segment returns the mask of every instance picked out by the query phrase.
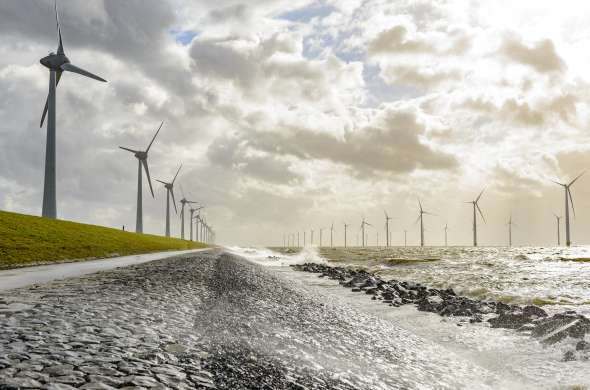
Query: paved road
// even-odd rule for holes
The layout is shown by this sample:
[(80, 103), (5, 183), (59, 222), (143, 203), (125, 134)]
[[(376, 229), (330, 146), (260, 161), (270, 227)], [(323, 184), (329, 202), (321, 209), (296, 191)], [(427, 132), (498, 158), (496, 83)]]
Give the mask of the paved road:
[(171, 251), (116, 257), (105, 259), (89, 261), (66, 263), (61, 263), (27, 267), (7, 270), (0, 270), (0, 291), (18, 288), (28, 286), (34, 284), (46, 283), (54, 280), (84, 275), (106, 270), (152, 261), (184, 254), (202, 251), (208, 249), (196, 249), (198, 250)]
[(408, 388), (468, 389), (492, 388), (498, 378), (436, 345), (423, 340), (389, 322), (343, 305), (337, 305), (308, 286), (219, 250), (185, 255), (0, 293), (0, 388), (41, 387), (55, 389), (163, 388), (274, 389), (389, 389)]

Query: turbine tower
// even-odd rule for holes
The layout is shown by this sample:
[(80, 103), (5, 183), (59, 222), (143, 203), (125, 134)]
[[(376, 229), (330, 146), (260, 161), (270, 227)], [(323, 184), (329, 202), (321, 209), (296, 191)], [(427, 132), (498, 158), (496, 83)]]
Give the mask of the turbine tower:
[(152, 196), (154, 197), (153, 189), (147, 161), (149, 151), (164, 123), (163, 121), (145, 151), (140, 151), (120, 146), (119, 148), (134, 154), (138, 161), (138, 176), (137, 199), (136, 222), (136, 233), (143, 233), (143, 222), (142, 199), (142, 167), (146, 174)]
[(386, 247), (389, 247), (390, 245), (389, 225), (389, 221), (393, 218), (390, 218), (385, 210), (384, 211), (386, 221), (385, 225), (386, 229)]
[(575, 211), (573, 202), (573, 198), (571, 194), (571, 186), (586, 172), (583, 172), (568, 184), (561, 183), (553, 180), (554, 183), (559, 185), (563, 187), (565, 192), (565, 217), (566, 239), (566, 246), (571, 246), (570, 231), (569, 206), (569, 201), (571, 201), (571, 207), (575, 219)]
[(65, 54), (63, 44), (57, 6), (57, 0), (54, 4), (56, 21), (58, 45), (57, 54), (53, 52), (40, 60), (41, 64), (49, 69), (49, 92), (40, 123), (42, 129), (46, 116), (48, 117), (47, 124), (47, 133), (45, 163), (44, 186), (42, 209), (42, 216), (48, 218), (57, 219), (56, 180), (56, 90), (60, 80), (64, 71), (75, 73), (106, 83), (106, 80), (72, 64)]
[(464, 202), (467, 203), (472, 204), (473, 208), (473, 246), (476, 247), (478, 246), (477, 237), (477, 213), (478, 211), (481, 217), (485, 224), (485, 218), (480, 208), (478, 203), (485, 190), (485, 189), (481, 191), (481, 192), (476, 199), (476, 200), (468, 202)]
[(351, 225), (349, 225), (345, 223), (344, 224), (344, 248), (347, 248), (347, 228)]
[(194, 214), (196, 212), (202, 209), (204, 207), (202, 206), (201, 206), (197, 208), (190, 208), (190, 218), (189, 222), (190, 226), (190, 241), (193, 241), (193, 220), (195, 219)]
[(507, 222), (509, 237), (509, 247), (512, 247), (512, 227), (514, 226), (516, 227), (517, 225), (513, 223), (512, 219), (512, 215), (511, 214), (508, 222), (508, 224)]
[(448, 245), (448, 223), (446, 223), (444, 228), (445, 238), (445, 247), (449, 246)]
[(362, 246), (365, 247), (365, 226), (373, 226), (367, 222), (366, 222), (364, 217), (362, 217), (362, 220), (361, 227), (360, 227), (362, 231)]
[(557, 231), (557, 245), (559, 246), (561, 245), (560, 240), (560, 221), (562, 217), (554, 213), (555, 219), (556, 217)]
[[(185, 226), (184, 219), (185, 212), (184, 212), (186, 204), (195, 204), (198, 202), (187, 200), (186, 198), (181, 184), (180, 187), (182, 198), (180, 201), (181, 205), (181, 211), (180, 215), (181, 223), (181, 239), (185, 240), (184, 239), (184, 235), (185, 237), (184, 230)], [(191, 236), (192, 238), (192, 233)]]
[[(424, 225), (423, 216), (426, 215), (432, 215), (432, 216), (436, 215), (424, 210), (421, 204), (421, 202), (418, 198), (419, 208), (419, 215), (415, 223), (420, 222), (420, 243), (421, 247), (424, 247)], [(406, 240), (406, 245), (407, 243), (407, 238)]]
[(334, 227), (334, 223), (332, 223), (330, 229), (330, 246), (332, 249), (333, 245), (333, 237)]
[(155, 180), (161, 183), (165, 186), (167, 192), (166, 205), (166, 224), (165, 231), (166, 237), (170, 237), (170, 196), (172, 199), (175, 211), (177, 214), (177, 208), (173, 191), (174, 183), (182, 167), (182, 163), (178, 169), (176, 174), (173, 179), (172, 182), (168, 183), (157, 179)]

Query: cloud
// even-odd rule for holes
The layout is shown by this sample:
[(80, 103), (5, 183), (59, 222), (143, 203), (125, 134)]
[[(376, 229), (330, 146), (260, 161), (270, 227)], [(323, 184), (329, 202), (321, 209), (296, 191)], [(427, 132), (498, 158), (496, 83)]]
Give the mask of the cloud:
[(540, 73), (562, 72), (565, 66), (562, 60), (557, 53), (553, 41), (549, 39), (542, 40), (530, 46), (525, 45), (520, 41), (512, 37), (505, 38), (500, 50), (501, 54), (511, 60), (531, 67)]
[(400, 25), (381, 32), (368, 44), (368, 53), (371, 55), (386, 53), (414, 53), (431, 52), (434, 48), (428, 43), (422, 40), (414, 39), (408, 37), (408, 31), (406, 27)]

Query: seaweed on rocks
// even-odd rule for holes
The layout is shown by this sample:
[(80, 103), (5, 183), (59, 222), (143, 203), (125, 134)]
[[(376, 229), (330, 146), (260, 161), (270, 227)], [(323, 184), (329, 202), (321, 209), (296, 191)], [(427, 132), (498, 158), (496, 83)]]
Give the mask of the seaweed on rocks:
[(518, 306), (490, 300), (477, 300), (457, 295), (451, 288), (445, 289), (430, 288), (419, 283), (394, 280), (385, 280), (365, 270), (331, 266), (317, 263), (293, 264), (292, 269), (304, 272), (319, 273), (321, 277), (337, 280), (343, 287), (351, 288), (353, 292), (363, 292), (372, 296), (372, 300), (380, 301), (394, 307), (413, 303), (419, 311), (435, 313), (447, 317), (468, 317), (470, 323), (488, 322), (492, 328), (513, 329), (530, 335), (549, 345), (554, 344), (568, 337), (577, 340), (576, 351), (568, 351), (564, 356), (565, 361), (576, 360), (576, 355), (585, 360), (590, 359), (590, 348), (584, 339), (586, 334), (590, 334), (590, 319), (573, 311), (569, 311), (549, 316), (546, 311), (536, 305)]

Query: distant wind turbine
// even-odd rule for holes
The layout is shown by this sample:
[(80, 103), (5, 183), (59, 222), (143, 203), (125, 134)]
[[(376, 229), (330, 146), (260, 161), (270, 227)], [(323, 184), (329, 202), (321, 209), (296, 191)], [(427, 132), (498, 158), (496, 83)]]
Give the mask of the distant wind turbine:
[(571, 201), (571, 207), (575, 219), (575, 210), (573, 202), (573, 198), (571, 192), (571, 187), (581, 176), (585, 174), (585, 170), (568, 184), (561, 183), (553, 180), (554, 183), (559, 185), (563, 187), (565, 192), (565, 217), (566, 239), (566, 246), (571, 246), (570, 234), (570, 230), (569, 207), (569, 201)]
[(48, 115), (46, 146), (45, 165), (44, 188), (42, 210), (42, 216), (48, 218), (57, 219), (56, 180), (56, 90), (60, 80), (64, 71), (76, 73), (102, 82), (107, 82), (102, 78), (71, 64), (64, 51), (58, 12), (57, 7), (57, 0), (54, 4), (56, 22), (58, 43), (57, 54), (53, 52), (40, 60), (41, 64), (49, 69), (50, 74), (49, 83), (49, 91), (40, 124), (42, 128), (46, 117)]
[(473, 208), (473, 246), (476, 247), (478, 246), (477, 237), (477, 213), (478, 211), (481, 217), (485, 224), (485, 218), (480, 208), (478, 203), (485, 190), (485, 189), (481, 191), (481, 192), (476, 199), (477, 200), (466, 202), (464, 203), (472, 204)]
[(181, 211), (180, 215), (181, 223), (181, 239), (185, 240), (184, 239), (185, 220), (184, 218), (185, 212), (184, 212), (186, 204), (195, 204), (198, 202), (187, 200), (186, 198), (181, 184), (180, 187), (182, 198), (180, 201), (181, 205)]
[(560, 221), (562, 217), (554, 213), (553, 215), (554, 215), (556, 219), (557, 231), (557, 245), (560, 246)]
[(189, 222), (190, 226), (190, 241), (193, 241), (193, 227), (194, 213), (204, 208), (201, 206), (197, 208), (190, 208), (190, 218)]
[(153, 198), (154, 194), (147, 160), (149, 151), (164, 123), (162, 122), (145, 151), (141, 151), (119, 146), (119, 148), (134, 154), (138, 161), (138, 176), (137, 199), (136, 222), (136, 233), (143, 233), (143, 222), (142, 199), (142, 167), (145, 172), (149, 185), (150, 190)]
[(429, 212), (424, 210), (421, 204), (421, 202), (418, 198), (419, 208), (419, 215), (415, 223), (420, 222), (420, 239), (421, 247), (424, 247), (424, 227), (423, 216), (426, 215), (430, 215), (434, 216), (435, 214)]
[(449, 246), (448, 245), (448, 224), (449, 223), (445, 224), (444, 230), (445, 236), (445, 247)]
[(333, 247), (333, 237), (334, 227), (334, 223), (332, 223), (330, 229), (330, 247)]
[(404, 230), (404, 246), (407, 247), (407, 230)]
[(365, 242), (366, 238), (365, 233), (365, 226), (373, 226), (367, 222), (366, 221), (364, 217), (363, 216), (361, 226), (360, 226), (362, 233), (362, 246), (365, 247)]
[(515, 226), (515, 227), (517, 226), (512, 220), (512, 216), (511, 214), (508, 222), (508, 224), (507, 222), (509, 237), (509, 247), (512, 247), (512, 227)]
[(182, 163), (179, 167), (177, 172), (173, 179), (170, 183), (165, 182), (157, 179), (156, 181), (162, 183), (165, 187), (167, 192), (166, 207), (166, 226), (165, 231), (166, 237), (170, 237), (170, 196), (172, 199), (175, 211), (177, 214), (177, 208), (173, 191), (174, 183), (182, 167)]
[(349, 225), (345, 223), (343, 224), (344, 226), (344, 248), (347, 248), (347, 228), (351, 225)]
[(385, 225), (386, 229), (386, 246), (389, 247), (390, 245), (389, 225), (389, 222), (392, 218), (391, 219), (385, 210), (384, 211), (386, 221)]

